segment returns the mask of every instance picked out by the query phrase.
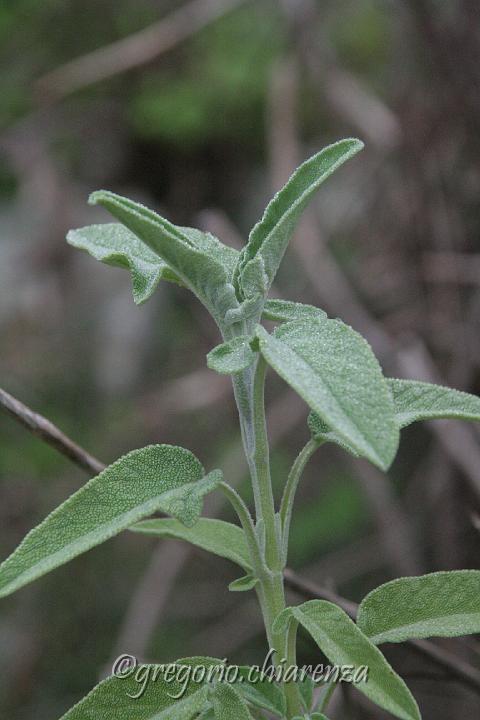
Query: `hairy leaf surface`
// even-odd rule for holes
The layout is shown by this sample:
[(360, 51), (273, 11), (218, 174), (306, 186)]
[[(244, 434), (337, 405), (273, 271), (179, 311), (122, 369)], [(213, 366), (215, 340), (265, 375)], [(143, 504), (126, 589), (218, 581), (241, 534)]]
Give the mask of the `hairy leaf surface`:
[(107, 191), (97, 191), (90, 196), (90, 203), (103, 205), (108, 211), (137, 236), (167, 264), (184, 285), (190, 288), (213, 315), (218, 323), (222, 322), (226, 311), (238, 305), (231, 279), (233, 250), (223, 245), (211, 235), (207, 235), (198, 230), (183, 228), (176, 226), (142, 205)]
[(215, 687), (212, 699), (214, 714), (216, 720), (252, 720), (247, 704), (240, 694), (232, 685), (225, 683), (218, 683)]
[(374, 645), (341, 608), (327, 601), (321, 600), (313, 600), (296, 607), (289, 608), (278, 617), (276, 623), (278, 629), (293, 619), (306, 629), (332, 664), (352, 666), (356, 669), (368, 665), (368, 679), (357, 682), (353, 685), (378, 705), (403, 720), (421, 720), (417, 704), (403, 680), (397, 675), (378, 648)]
[(155, 253), (133, 233), (120, 223), (111, 223), (91, 226), (71, 231), (67, 234), (67, 241), (72, 246), (86, 251), (96, 259), (106, 264), (131, 270), (133, 296), (136, 304), (142, 304), (151, 297), (161, 279), (163, 279), (182, 284), (180, 279), (159, 256)]
[(265, 302), (263, 313), (263, 318), (269, 320), (276, 322), (287, 322), (296, 320), (323, 319), (327, 318), (326, 312), (314, 306), (297, 302), (277, 299), (272, 299)]
[(200, 462), (189, 450), (169, 445), (155, 445), (132, 451), (115, 462), (90, 481), (55, 510), (39, 525), (29, 532), (17, 549), (0, 565), (0, 596), (8, 595), (19, 588), (117, 534), (139, 520), (159, 510), (175, 517), (189, 527), (195, 523), (201, 512), (203, 496), (215, 488), (223, 478), (221, 472), (216, 470), (206, 476)]
[(480, 398), (468, 393), (426, 382), (398, 379), (389, 379), (388, 381), (394, 398), (396, 417), (401, 428), (417, 421), (439, 418), (447, 418), (480, 421)]
[(207, 355), (207, 366), (211, 369), (221, 374), (234, 374), (243, 371), (253, 363), (255, 356), (250, 344), (251, 338), (244, 336), (240, 336), (221, 344), (212, 349)]
[(169, 664), (161, 665), (142, 665), (137, 667), (132, 674), (121, 677), (110, 677), (99, 684), (83, 699), (63, 716), (61, 720), (121, 720), (133, 718), (137, 720), (194, 720), (207, 704), (208, 685), (203, 682), (195, 682), (186, 676), (187, 670), (183, 666), (194, 668), (199, 666), (206, 667), (220, 665), (221, 661), (210, 658), (199, 657), (178, 660), (170, 675), (167, 669)]
[(267, 290), (273, 281), (301, 214), (314, 193), (319, 187), (337, 168), (363, 148), (363, 143), (356, 139), (345, 139), (325, 148), (298, 167), (286, 184), (269, 203), (260, 222), (255, 225), (250, 234), (248, 242), (240, 255), (236, 279), (238, 288), (245, 294), (250, 290), (251, 284), (248, 269), (252, 260), (261, 257)]
[(164, 518), (145, 520), (130, 527), (132, 531), (160, 537), (166, 537), (185, 540), (207, 551), (231, 560), (247, 570), (251, 570), (251, 565), (248, 547), (242, 528), (227, 522), (215, 519), (205, 518), (199, 518), (193, 527), (187, 527), (182, 523), (174, 519)]
[(401, 642), (412, 638), (443, 637), (457, 636), (480, 632), (480, 570), (460, 570), (435, 572), (424, 576), (399, 578), (380, 586), (368, 594), (360, 604), (357, 622), (362, 631), (376, 644), (387, 642)]
[(360, 335), (342, 322), (335, 320), (313, 319), (309, 321), (290, 322), (278, 327), (274, 335), (270, 335), (262, 326), (257, 326), (260, 349), (266, 360), (278, 373), (345, 442), (361, 455), (366, 457), (382, 469), (387, 469), (393, 460), (398, 446), (399, 432), (394, 416), (393, 403), (389, 389), (377, 361), (368, 344)]

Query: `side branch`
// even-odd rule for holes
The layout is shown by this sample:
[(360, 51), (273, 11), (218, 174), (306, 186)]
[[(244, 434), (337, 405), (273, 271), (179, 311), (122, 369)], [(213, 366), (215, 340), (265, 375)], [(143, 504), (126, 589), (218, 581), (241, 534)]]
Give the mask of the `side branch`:
[[(103, 470), (105, 465), (88, 453), (69, 438), (47, 419), (33, 411), (18, 400), (0, 388), (0, 407), (34, 434), (76, 464), (89, 472), (97, 474)], [(411, 640), (406, 643), (418, 652), (449, 672), (451, 678), (455, 678), (480, 693), (480, 672), (457, 656), (426, 640)], [(357, 604), (340, 596), (328, 589), (322, 587), (303, 578), (290, 569), (285, 567), (284, 574), (285, 584), (293, 590), (306, 598), (315, 598), (328, 600), (342, 607), (349, 616), (355, 619), (357, 610)]]
[(99, 474), (106, 466), (74, 442), (63, 433), (52, 423), (40, 414), (36, 413), (4, 390), (0, 388), (0, 407), (32, 433), (85, 470), (90, 473)]

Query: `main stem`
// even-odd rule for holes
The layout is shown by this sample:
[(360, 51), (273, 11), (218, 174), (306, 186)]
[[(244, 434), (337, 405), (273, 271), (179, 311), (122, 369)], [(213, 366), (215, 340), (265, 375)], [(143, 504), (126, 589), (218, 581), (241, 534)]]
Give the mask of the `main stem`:
[[(239, 413), (242, 437), (253, 486), (256, 516), (257, 542), (264, 559), (258, 575), (257, 593), (262, 611), (269, 646), (275, 651), (274, 660), (277, 665), (285, 659), (288, 664), (295, 664), (295, 654), (284, 632), (278, 633), (274, 632), (274, 620), (286, 608), (283, 576), (284, 556), (282, 549), (280, 518), (276, 516), (270, 469), (269, 445), (266, 425), (264, 395), (266, 363), (260, 354), (255, 365), (233, 376), (234, 391)], [(291, 683), (285, 683), (285, 689), (289, 719), (301, 712), (301, 704), (297, 687)]]

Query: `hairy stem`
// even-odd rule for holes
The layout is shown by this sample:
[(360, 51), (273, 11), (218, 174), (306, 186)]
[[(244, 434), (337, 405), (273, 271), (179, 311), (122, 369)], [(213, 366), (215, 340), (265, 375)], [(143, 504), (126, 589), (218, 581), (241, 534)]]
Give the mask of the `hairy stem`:
[(291, 518), (296, 491), (304, 469), (309, 460), (321, 443), (314, 439), (310, 439), (299, 453), (292, 466), (285, 486), (280, 509), (280, 514), (283, 542), (283, 551), (284, 561), (286, 564), (288, 542)]

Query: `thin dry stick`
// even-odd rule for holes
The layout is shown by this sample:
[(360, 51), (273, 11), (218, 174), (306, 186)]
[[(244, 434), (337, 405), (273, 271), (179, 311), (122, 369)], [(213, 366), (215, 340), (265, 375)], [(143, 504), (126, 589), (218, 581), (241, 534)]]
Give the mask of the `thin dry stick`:
[(215, 20), (242, 3), (245, 0), (193, 0), (172, 13), (165, 18), (145, 29), (65, 64), (40, 78), (36, 84), (36, 90), (43, 99), (49, 100), (58, 99), (80, 89), (146, 64), (152, 61)]
[[(49, 444), (82, 468), (86, 470), (85, 457), (93, 461), (96, 467), (105, 467), (100, 461), (94, 458), (76, 444), (51, 423), (44, 418), (38, 415), (4, 391), (0, 390), (0, 405), (11, 415), (44, 441)], [(480, 673), (472, 667), (454, 655), (427, 641), (421, 640), (414, 640), (407, 643), (427, 657), (449, 671), (451, 675), (477, 691), (480, 691)], [(341, 607), (352, 617), (357, 608), (356, 604), (328, 590), (306, 580), (297, 575), (293, 570), (285, 568), (285, 583), (292, 589), (306, 597), (325, 599), (336, 603)], [(25, 422), (25, 409), (29, 415), (40, 419), (43, 431), (40, 435), (29, 422)], [(81, 452), (72, 453), (69, 449), (73, 446)], [(5, 402), (4, 397), (9, 398), (9, 403)], [(14, 400), (13, 406), (10, 400)]]
[[(411, 640), (406, 643), (419, 653), (431, 660), (443, 668), (449, 671), (450, 677), (454, 677), (479, 692), (480, 688), (480, 672), (462, 660), (456, 655), (426, 640)], [(358, 608), (357, 604), (340, 596), (328, 589), (306, 580), (287, 568), (284, 573), (286, 584), (293, 590), (305, 597), (313, 599), (323, 599), (338, 604), (352, 619), (356, 619)]]
[(95, 458), (65, 435), (52, 423), (41, 415), (35, 412), (8, 393), (0, 388), (0, 406), (9, 414), (34, 434), (78, 465), (83, 469), (96, 475), (104, 469), (105, 465)]

